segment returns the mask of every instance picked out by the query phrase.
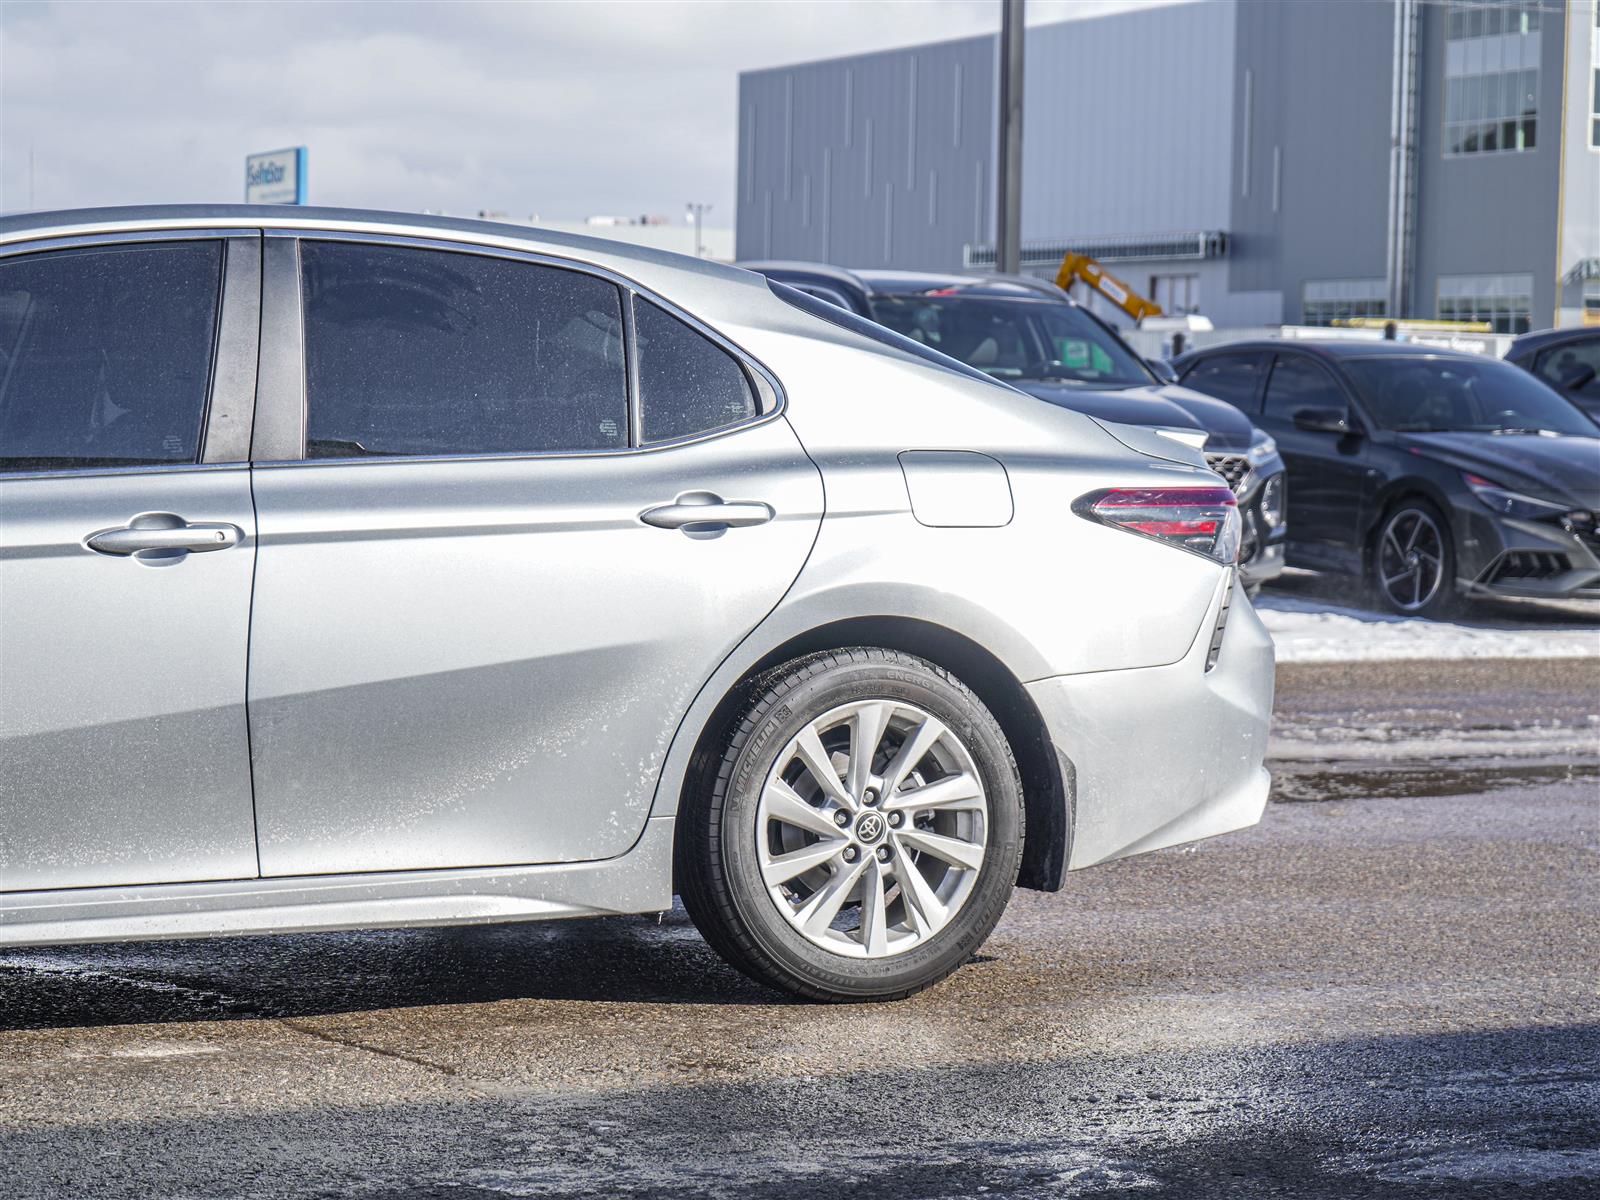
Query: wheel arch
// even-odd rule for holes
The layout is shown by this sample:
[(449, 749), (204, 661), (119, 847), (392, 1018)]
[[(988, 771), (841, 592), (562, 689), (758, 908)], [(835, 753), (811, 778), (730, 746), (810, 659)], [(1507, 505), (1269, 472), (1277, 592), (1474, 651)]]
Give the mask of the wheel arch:
[(1452, 536), (1459, 537), (1454, 528), (1454, 506), (1436, 483), (1419, 476), (1402, 476), (1385, 484), (1374, 497), (1372, 511), (1373, 515), (1363, 536), (1362, 545), (1362, 566), (1364, 575), (1369, 574), (1378, 536), (1384, 524), (1397, 507), (1411, 499), (1427, 500), (1442, 515)]
[(933, 622), (901, 616), (860, 616), (840, 619), (797, 634), (769, 649), (748, 667), (719, 700), (703, 724), (684, 775), (680, 800), (693, 789), (710, 786), (734, 722), (750, 702), (757, 682), (774, 667), (812, 653), (856, 647), (876, 647), (916, 655), (951, 673), (973, 691), (997, 719), (1012, 749), (1023, 783), (1025, 842), (1017, 886), (1055, 892), (1060, 886), (1071, 850), (1074, 785), (1073, 765), (1054, 747), (1043, 718), (1021, 681), (992, 653), (966, 636)]

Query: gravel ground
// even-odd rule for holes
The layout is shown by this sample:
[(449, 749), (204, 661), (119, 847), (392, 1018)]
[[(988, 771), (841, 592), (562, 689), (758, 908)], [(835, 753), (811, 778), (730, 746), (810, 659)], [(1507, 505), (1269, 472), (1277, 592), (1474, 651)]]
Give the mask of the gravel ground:
[(1078, 873), (1060, 894), (1020, 893), (982, 956), (941, 987), (897, 1006), (825, 1007), (788, 1003), (745, 982), (711, 956), (682, 914), (561, 924), (16, 951), (0, 955), (0, 1197), (434, 1197), (641, 1195), (677, 1197), (1258, 1197), (1600, 1196), (1600, 857), (1600, 663), (1481, 662), (1305, 665), (1282, 670), (1274, 752), (1279, 801), (1253, 831)]

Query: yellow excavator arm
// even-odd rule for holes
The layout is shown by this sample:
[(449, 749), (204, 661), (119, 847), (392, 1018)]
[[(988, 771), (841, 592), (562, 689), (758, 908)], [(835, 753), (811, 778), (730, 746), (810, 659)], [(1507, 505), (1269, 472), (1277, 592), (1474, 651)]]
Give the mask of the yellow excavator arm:
[(1110, 274), (1095, 260), (1083, 254), (1067, 253), (1064, 258), (1055, 282), (1062, 290), (1069, 290), (1075, 281), (1081, 280), (1121, 309), (1136, 323), (1147, 317), (1162, 315), (1163, 311), (1160, 306), (1135, 292), (1123, 282)]

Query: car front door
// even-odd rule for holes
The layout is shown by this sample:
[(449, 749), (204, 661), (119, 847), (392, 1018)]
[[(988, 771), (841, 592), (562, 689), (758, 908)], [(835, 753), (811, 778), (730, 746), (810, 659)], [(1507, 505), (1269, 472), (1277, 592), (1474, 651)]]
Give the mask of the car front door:
[[(820, 478), (784, 419), (760, 399), (777, 391), (706, 333), (610, 279), (567, 265), (418, 244), (269, 238), (263, 396), (254, 476), (262, 545), (252, 631), (249, 705), (263, 874), (271, 876), (542, 863), (610, 858), (640, 836), (667, 749), (692, 699), (719, 662), (772, 608), (799, 572), (815, 538), (822, 507)], [(262, 429), (268, 406), (287, 419)]]
[(0, 256), (0, 891), (230, 879), (257, 875), (244, 700), (255, 527), (246, 457), (256, 361), (261, 239), (252, 235), (202, 236), (190, 233), (48, 249), (19, 244)]
[[(1358, 571), (1366, 502), (1372, 479), (1359, 420), (1341, 386), (1324, 366), (1303, 353), (1279, 353), (1274, 356), (1258, 424), (1276, 440), (1286, 467), (1289, 509), (1288, 536), (1292, 557), (1305, 565)], [(1349, 426), (1349, 433), (1307, 428), (1296, 417), (1306, 411), (1343, 415)]]

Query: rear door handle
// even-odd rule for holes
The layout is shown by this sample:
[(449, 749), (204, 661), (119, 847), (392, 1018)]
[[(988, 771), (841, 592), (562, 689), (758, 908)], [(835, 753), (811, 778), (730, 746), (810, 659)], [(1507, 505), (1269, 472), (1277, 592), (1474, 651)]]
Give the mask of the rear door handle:
[(172, 513), (149, 513), (135, 518), (128, 526), (95, 532), (84, 539), (88, 548), (102, 554), (121, 557), (138, 556), (150, 551), (152, 558), (169, 556), (173, 552), (199, 553), (229, 548), (238, 544), (243, 532), (232, 524), (216, 522), (191, 523)]
[(657, 528), (680, 530), (692, 535), (713, 536), (728, 529), (754, 526), (770, 522), (776, 513), (769, 505), (759, 502), (728, 502), (710, 492), (682, 493), (673, 503), (650, 508), (639, 514), (640, 521)]

